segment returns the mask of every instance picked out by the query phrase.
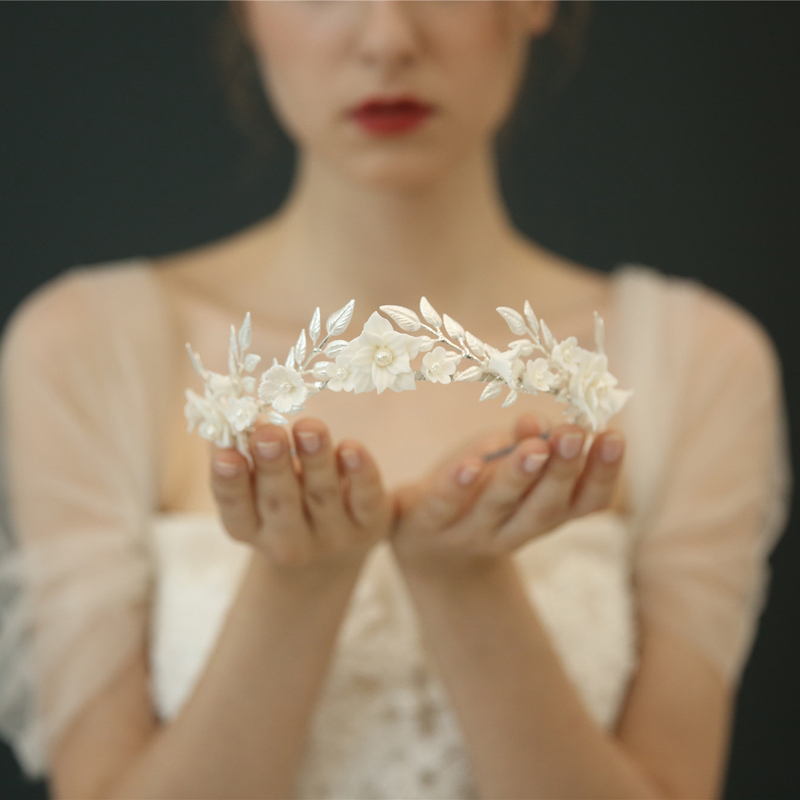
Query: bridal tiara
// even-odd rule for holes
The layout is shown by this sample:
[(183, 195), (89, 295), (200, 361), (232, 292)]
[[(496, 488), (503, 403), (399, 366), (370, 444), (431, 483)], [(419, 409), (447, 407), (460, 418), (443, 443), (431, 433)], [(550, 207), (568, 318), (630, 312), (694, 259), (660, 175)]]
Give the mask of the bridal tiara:
[[(349, 341), (339, 338), (349, 326), (354, 308), (353, 300), (326, 318), (326, 335), (322, 336), (320, 309), (316, 307), (307, 331), (303, 329), (282, 366), (276, 359), (257, 381), (253, 373), (262, 358), (247, 351), (251, 344), (251, 319), (248, 311), (238, 332), (231, 324), (227, 376), (205, 369), (199, 355), (186, 345), (193, 366), (204, 382), (204, 397), (187, 388), (185, 410), (189, 433), (197, 427), (199, 435), (222, 448), (234, 447), (253, 465), (247, 439), (262, 414), (273, 424), (287, 424), (286, 415), (301, 412), (307, 399), (322, 390), (353, 392), (414, 390), (417, 380), (443, 384), (466, 381), (485, 383), (479, 401), (495, 398), (507, 389), (502, 407), (510, 406), (523, 394), (547, 393), (568, 406), (563, 412), (569, 422), (597, 432), (604, 430), (608, 420), (620, 411), (634, 391), (616, 388), (618, 381), (608, 370), (602, 318), (594, 311), (596, 352), (579, 347), (575, 336), (557, 342), (543, 320), (537, 318), (527, 300), (522, 313), (503, 305), (497, 309), (516, 338), (502, 351), (482, 341), (445, 313), (440, 315), (425, 297), (420, 298), (420, 314), (399, 305), (384, 305), (372, 314), (357, 337)], [(424, 352), (417, 368), (411, 363)]]

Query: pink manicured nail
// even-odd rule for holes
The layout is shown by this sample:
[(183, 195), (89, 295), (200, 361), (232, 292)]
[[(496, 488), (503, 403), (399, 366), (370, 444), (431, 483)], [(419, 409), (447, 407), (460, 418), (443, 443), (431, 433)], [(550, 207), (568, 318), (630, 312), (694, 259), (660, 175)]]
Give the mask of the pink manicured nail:
[(356, 471), (359, 467), (361, 463), (361, 456), (357, 449), (347, 448), (341, 451), (341, 458), (345, 468), (349, 471)]
[(571, 432), (561, 436), (558, 447), (559, 455), (564, 459), (568, 460), (577, 456), (580, 451), (583, 444), (584, 438), (583, 433)]
[(266, 460), (273, 460), (277, 458), (281, 451), (282, 447), (280, 442), (272, 440), (270, 441), (256, 441), (256, 448), (260, 456)]
[(623, 442), (620, 436), (614, 434), (605, 438), (601, 446), (601, 460), (608, 464), (613, 463), (621, 457), (623, 449)]
[(475, 480), (480, 470), (480, 466), (475, 464), (469, 464), (464, 466), (463, 466), (457, 471), (456, 478), (457, 482), (462, 486), (468, 486)]
[(549, 457), (549, 453), (532, 453), (525, 456), (522, 461), (521, 466), (524, 473), (532, 474), (540, 470)]
[(296, 431), (296, 434), (303, 451), (309, 454), (314, 454), (319, 450), (321, 442), (319, 434), (314, 431)]
[(214, 460), (213, 466), (216, 473), (223, 477), (228, 478), (236, 476), (240, 471), (240, 465), (222, 461)]

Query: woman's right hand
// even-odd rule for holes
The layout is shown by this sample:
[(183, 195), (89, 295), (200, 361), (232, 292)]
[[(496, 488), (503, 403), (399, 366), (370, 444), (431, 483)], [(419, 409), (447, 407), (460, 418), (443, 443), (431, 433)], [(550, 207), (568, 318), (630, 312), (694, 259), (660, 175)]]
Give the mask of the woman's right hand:
[(342, 442), (334, 450), (328, 430), (320, 420), (308, 418), (296, 422), (292, 432), (298, 458), (293, 460), (288, 433), (283, 427), (269, 424), (260, 425), (250, 436), (250, 447), (256, 467), (251, 472), (246, 460), (237, 450), (216, 448), (212, 460), (212, 487), (224, 527), (234, 539), (250, 543), (280, 569), (293, 570), (326, 564), (332, 566), (348, 564), (363, 558), (373, 544), (387, 536), (392, 516), (391, 503), (383, 488), (376, 464), (363, 446), (353, 441)]

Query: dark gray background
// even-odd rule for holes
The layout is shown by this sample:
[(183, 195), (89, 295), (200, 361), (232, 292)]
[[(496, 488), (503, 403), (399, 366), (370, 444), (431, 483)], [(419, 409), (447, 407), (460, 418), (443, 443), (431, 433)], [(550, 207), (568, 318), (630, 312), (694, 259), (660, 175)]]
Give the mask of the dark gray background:
[[(775, 339), (783, 359), (790, 411), (798, 399), (796, 270), (800, 264), (800, 158), (798, 119), (800, 5), (789, 3), (604, 3), (596, 4), (582, 70), (561, 94), (539, 103), (531, 122), (515, 138), (502, 176), (507, 198), (519, 228), (546, 246), (604, 270), (623, 260), (651, 264), (670, 274), (692, 276), (732, 297), (759, 317)], [(218, 3), (28, 3), (0, 3), (0, 323), (29, 290), (71, 265), (136, 255), (158, 255), (217, 238), (275, 210), (286, 190), (292, 167), (292, 149), (280, 136), (269, 157), (258, 159), (228, 119), (209, 53), (209, 31), (219, 10)], [(774, 576), (771, 597), (740, 694), (726, 797), (796, 797), (800, 791), (799, 610), (796, 587), (800, 560), (794, 518), (773, 556)], [(0, 755), (0, 796), (42, 796), (42, 786), (24, 787), (4, 751)]]

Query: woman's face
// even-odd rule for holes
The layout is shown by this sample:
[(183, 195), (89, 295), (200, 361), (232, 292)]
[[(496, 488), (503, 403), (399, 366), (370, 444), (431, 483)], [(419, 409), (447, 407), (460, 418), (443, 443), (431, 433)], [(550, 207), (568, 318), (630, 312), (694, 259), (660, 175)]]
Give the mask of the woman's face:
[[(547, 0), (532, 2), (525, 0), (289, 0), (282, 2), (245, 1), (241, 9), (244, 28), (259, 62), (263, 83), (277, 117), (300, 149), (362, 182), (411, 187), (423, 185), (478, 148), (483, 148), (509, 115), (526, 65), (529, 39), (545, 34), (552, 23), (556, 4)], [(352, 113), (370, 99), (395, 101), (407, 95), (430, 107), (427, 116), (424, 109), (383, 107), (362, 109), (362, 117)]]

